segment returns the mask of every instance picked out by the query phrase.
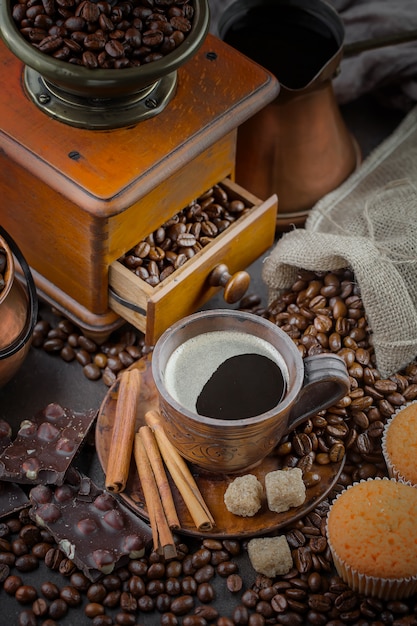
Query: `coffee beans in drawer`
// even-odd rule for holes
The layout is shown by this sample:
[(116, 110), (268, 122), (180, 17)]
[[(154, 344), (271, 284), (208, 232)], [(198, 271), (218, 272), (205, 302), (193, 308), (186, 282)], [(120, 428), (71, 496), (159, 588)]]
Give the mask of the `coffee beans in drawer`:
[(223, 186), (217, 184), (193, 201), (128, 251), (119, 261), (140, 278), (152, 286), (159, 284), (211, 242), (241, 216), (245, 215), (251, 208), (241, 199), (232, 197)]

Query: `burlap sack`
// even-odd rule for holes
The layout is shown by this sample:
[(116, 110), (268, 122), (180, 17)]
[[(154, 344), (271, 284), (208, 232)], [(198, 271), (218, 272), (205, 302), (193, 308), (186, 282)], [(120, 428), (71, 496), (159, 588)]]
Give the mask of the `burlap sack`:
[(417, 107), (415, 107), (392, 135), (377, 148), (345, 183), (322, 199), (313, 207), (304, 229), (295, 230), (283, 235), (264, 262), (262, 277), (269, 289), (270, 302), (284, 289), (292, 285), (299, 269), (322, 271), (351, 267), (357, 280), (368, 320), (372, 329), (377, 368), (384, 377), (395, 373), (414, 360), (417, 354)]

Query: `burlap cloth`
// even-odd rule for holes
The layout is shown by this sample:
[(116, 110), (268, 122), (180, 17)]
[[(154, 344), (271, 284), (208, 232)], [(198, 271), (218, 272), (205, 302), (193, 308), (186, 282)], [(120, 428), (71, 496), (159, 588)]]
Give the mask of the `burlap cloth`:
[(261, 275), (269, 290), (269, 302), (273, 301), (278, 293), (294, 284), (299, 268), (316, 271), (325, 271), (351, 267), (360, 289), (367, 317), (372, 331), (377, 368), (382, 376), (386, 377), (398, 371), (414, 360), (417, 354), (417, 105), (408, 114), (394, 133), (366, 158), (358, 170), (342, 185), (321, 199), (312, 209), (304, 228), (291, 231), (282, 236), (264, 262)]

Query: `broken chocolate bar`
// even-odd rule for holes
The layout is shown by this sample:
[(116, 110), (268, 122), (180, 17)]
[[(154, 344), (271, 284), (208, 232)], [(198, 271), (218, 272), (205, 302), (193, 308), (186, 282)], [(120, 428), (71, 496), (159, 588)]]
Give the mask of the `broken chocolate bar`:
[(40, 483), (62, 485), (67, 471), (79, 448), (86, 436), (97, 414), (96, 410), (91, 409), (84, 412), (76, 412), (52, 402), (35, 415), (32, 419), (23, 421), (15, 439), (6, 445), (0, 455), (0, 480), (16, 482), (22, 484), (36, 484)]
[(17, 512), (28, 506), (29, 500), (26, 494), (20, 486), (14, 483), (0, 481), (0, 519)]
[(132, 512), (122, 505), (109, 493), (100, 489), (87, 477), (81, 475), (72, 468), (69, 477), (70, 481), (56, 487), (38, 485), (32, 488), (29, 495), (31, 503), (29, 515), (38, 525), (47, 529), (66, 556), (92, 581), (96, 581), (103, 575), (111, 573), (115, 568), (127, 564), (130, 558), (141, 558), (150, 544), (152, 535), (149, 526)]
[(5, 448), (9, 445), (11, 441), (12, 431), (11, 427), (8, 423), (8, 422), (2, 419), (0, 419), (0, 453), (2, 453)]
[[(0, 519), (9, 515), (15, 513), (28, 506), (29, 500), (26, 494), (20, 486), (14, 483), (0, 481)], [(0, 455), (4, 450), (11, 443), (12, 429), (8, 422), (0, 418)]]

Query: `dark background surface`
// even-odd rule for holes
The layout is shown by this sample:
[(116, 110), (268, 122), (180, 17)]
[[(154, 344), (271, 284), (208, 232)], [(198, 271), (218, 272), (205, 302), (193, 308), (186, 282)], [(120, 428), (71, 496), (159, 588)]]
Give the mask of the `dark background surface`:
[[(0, 389), (0, 417), (10, 423), (15, 431), (22, 420), (28, 418), (51, 402), (57, 402), (74, 410), (98, 409), (108, 390), (102, 380), (90, 381), (83, 374), (81, 365), (77, 362), (66, 363), (57, 356), (32, 347), (26, 360), (17, 375), (4, 388)], [(364, 156), (368, 155), (379, 143), (393, 131), (403, 117), (403, 113), (382, 107), (371, 97), (366, 97), (358, 101), (343, 107), (342, 111), (347, 125), (360, 144)], [(78, 461), (79, 467), (89, 475), (99, 486), (103, 486), (103, 473), (94, 450), (94, 445), (86, 445)], [(17, 614), (23, 607), (0, 590), (0, 625), (17, 624)], [(261, 277), (262, 263), (264, 256), (259, 259), (248, 269), (251, 275), (251, 285), (248, 292), (260, 295), (263, 305), (267, 306), (267, 291)], [(227, 591), (224, 581), (220, 581), (216, 586), (217, 597), (215, 603), (222, 615), (230, 615), (231, 607), (239, 601)], [(45, 579), (56, 580), (61, 587), (66, 583), (64, 579), (43, 567), (31, 574), (24, 574), (25, 584), (33, 584), (37, 589)], [(239, 572), (247, 588), (254, 583), (255, 575), (244, 553), (239, 559)], [(78, 625), (91, 624), (91, 620), (84, 615), (83, 608), (70, 610), (66, 618), (59, 621), (63, 624)], [(138, 623), (147, 625), (160, 624), (159, 614), (154, 613), (139, 617)], [(216, 308), (225, 306), (221, 296), (217, 296), (204, 308)], [(48, 307), (42, 304), (42, 310), (47, 313)], [(185, 537), (184, 541), (191, 541)]]

